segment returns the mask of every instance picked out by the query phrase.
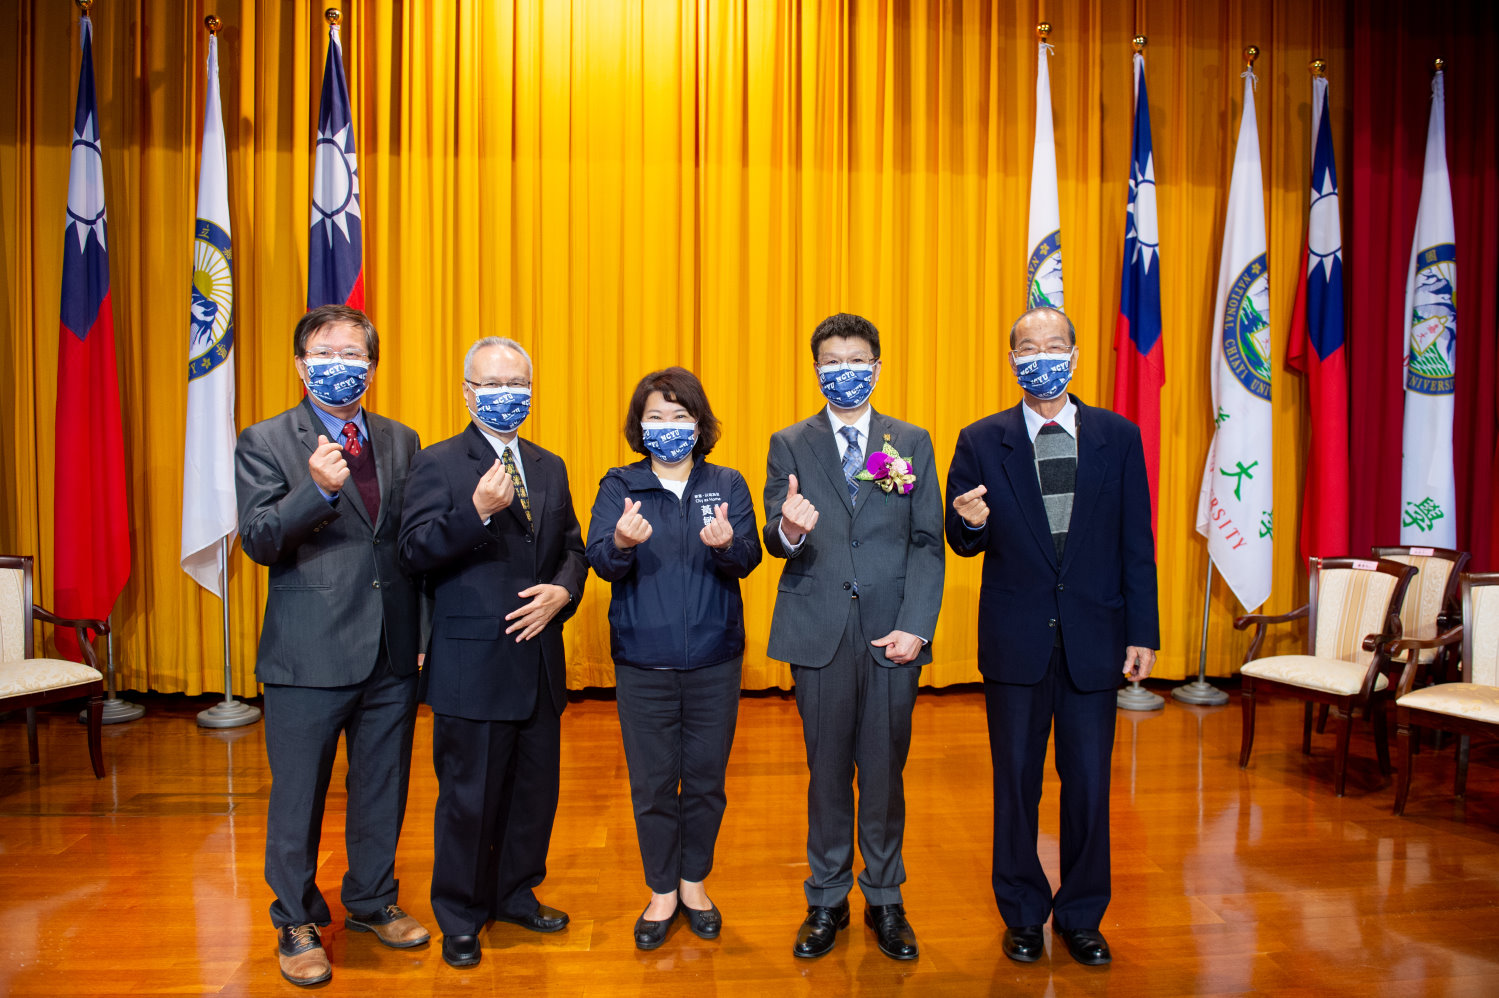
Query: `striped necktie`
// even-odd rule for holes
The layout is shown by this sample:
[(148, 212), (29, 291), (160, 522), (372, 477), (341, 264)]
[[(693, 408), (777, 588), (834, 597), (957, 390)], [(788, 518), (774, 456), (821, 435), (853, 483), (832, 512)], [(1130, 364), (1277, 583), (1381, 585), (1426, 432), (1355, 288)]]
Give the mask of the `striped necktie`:
[(843, 426), (840, 431), (847, 443), (842, 460), (842, 466), (846, 481), (851, 502), (856, 502), (859, 485), (859, 481), (853, 477), (859, 470), (862, 463), (862, 453), (859, 446), (858, 430), (852, 426)]

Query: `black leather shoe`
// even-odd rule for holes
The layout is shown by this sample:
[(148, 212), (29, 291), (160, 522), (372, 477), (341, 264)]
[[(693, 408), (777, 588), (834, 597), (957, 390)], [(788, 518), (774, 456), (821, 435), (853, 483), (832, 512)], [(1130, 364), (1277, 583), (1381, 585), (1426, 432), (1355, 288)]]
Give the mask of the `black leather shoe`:
[(539, 904), (536, 910), (527, 916), (515, 917), (504, 915), (497, 915), (496, 920), (518, 925), (531, 931), (541, 933), (552, 933), (560, 931), (568, 925), (569, 917), (567, 913)]
[(1080, 964), (1089, 965), (1099, 965), (1111, 962), (1111, 956), (1105, 937), (1097, 929), (1055, 929), (1056, 933), (1062, 937), (1072, 958)]
[(865, 922), (875, 933), (880, 950), (888, 957), (898, 960), (916, 959), (919, 953), (914, 933), (905, 916), (903, 905), (897, 903), (885, 905), (870, 905), (866, 907)]
[(1020, 927), (1006, 929), (1003, 939), (1003, 951), (1007, 957), (1018, 962), (1028, 963), (1037, 961), (1044, 951), (1042, 925), (1029, 925)]
[(689, 928), (693, 933), (701, 938), (709, 940), (718, 938), (721, 932), (722, 922), (721, 912), (710, 901), (710, 909), (706, 910), (693, 909), (679, 902), (679, 913), (686, 917)]
[(823, 956), (833, 948), (838, 930), (845, 928), (849, 925), (850, 910), (849, 903), (845, 900), (835, 907), (819, 906), (809, 906), (807, 916), (799, 929), (793, 951), (795, 957), (812, 958)]
[(445, 962), (456, 968), (461, 968), (474, 966), (481, 962), (481, 946), (477, 935), (444, 935), (442, 942), (442, 955)]
[(638, 949), (647, 951), (657, 949), (665, 942), (670, 927), (677, 917), (680, 906), (666, 919), (657, 921), (645, 919), (644, 912), (637, 920), (634, 927), (634, 934), (635, 944)]

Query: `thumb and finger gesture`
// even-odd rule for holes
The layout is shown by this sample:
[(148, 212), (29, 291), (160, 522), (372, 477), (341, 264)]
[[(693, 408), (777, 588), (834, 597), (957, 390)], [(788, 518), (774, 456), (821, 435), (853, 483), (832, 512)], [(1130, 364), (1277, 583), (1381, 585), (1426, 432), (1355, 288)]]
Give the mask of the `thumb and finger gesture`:
[(977, 527), (983, 526), (989, 515), (989, 508), (983, 498), (987, 491), (986, 486), (982, 484), (956, 497), (953, 501), (953, 508), (970, 526)]
[(725, 502), (715, 506), (715, 517), (700, 530), (700, 537), (704, 544), (710, 547), (722, 549), (728, 547), (733, 541), (733, 528), (727, 517), (729, 504)]
[(640, 501), (633, 501), (626, 497), (623, 502), (623, 509), (614, 531), (614, 541), (617, 548), (624, 549), (632, 548), (647, 540), (652, 535), (652, 526), (640, 513), (641, 505)]

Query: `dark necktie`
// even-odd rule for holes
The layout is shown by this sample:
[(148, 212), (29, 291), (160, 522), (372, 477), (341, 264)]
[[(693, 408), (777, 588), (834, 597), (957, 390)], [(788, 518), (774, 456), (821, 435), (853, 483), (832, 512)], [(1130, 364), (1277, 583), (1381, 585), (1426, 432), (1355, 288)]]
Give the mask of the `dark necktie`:
[(852, 426), (843, 426), (840, 431), (845, 438), (847, 442), (842, 461), (842, 466), (846, 480), (851, 503), (855, 502), (859, 488), (859, 481), (853, 477), (859, 470), (862, 463), (862, 455), (858, 441), (858, 430)]
[(501, 456), (503, 467), (512, 479), (515, 499), (519, 502), (528, 525), (532, 523), (532, 517), (528, 493), (513, 457), (510, 447), (506, 446), (502, 449)]
[(345, 438), (344, 450), (349, 456), (359, 457), (363, 451), (359, 441), (358, 425), (350, 420), (343, 428), (343, 434)]

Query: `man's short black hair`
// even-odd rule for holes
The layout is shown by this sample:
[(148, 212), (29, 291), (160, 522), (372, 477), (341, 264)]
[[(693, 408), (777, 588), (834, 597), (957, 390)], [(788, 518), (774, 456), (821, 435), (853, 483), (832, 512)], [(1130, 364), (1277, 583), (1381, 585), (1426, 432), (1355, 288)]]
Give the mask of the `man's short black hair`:
[(346, 323), (357, 327), (363, 334), (371, 364), (377, 363), (379, 358), (379, 337), (374, 324), (362, 310), (343, 305), (331, 304), (312, 308), (302, 316), (294, 330), (294, 358), (305, 358), (308, 340), (315, 334), (329, 326)]
[(1061, 316), (1066, 322), (1070, 345), (1076, 347), (1076, 334), (1074, 325), (1068, 316), (1062, 310), (1047, 306), (1038, 306), (1023, 313), (1012, 325), (1009, 336), (1010, 349), (1014, 351), (1016, 344), (1016, 330), (1019, 324), (1028, 318), (1052, 314)]
[(874, 360), (880, 359), (880, 343), (878, 330), (870, 321), (859, 315), (841, 312), (830, 316), (821, 321), (812, 334), (811, 347), (814, 361), (818, 360), (821, 345), (829, 338), (859, 338), (865, 340), (869, 346)]

